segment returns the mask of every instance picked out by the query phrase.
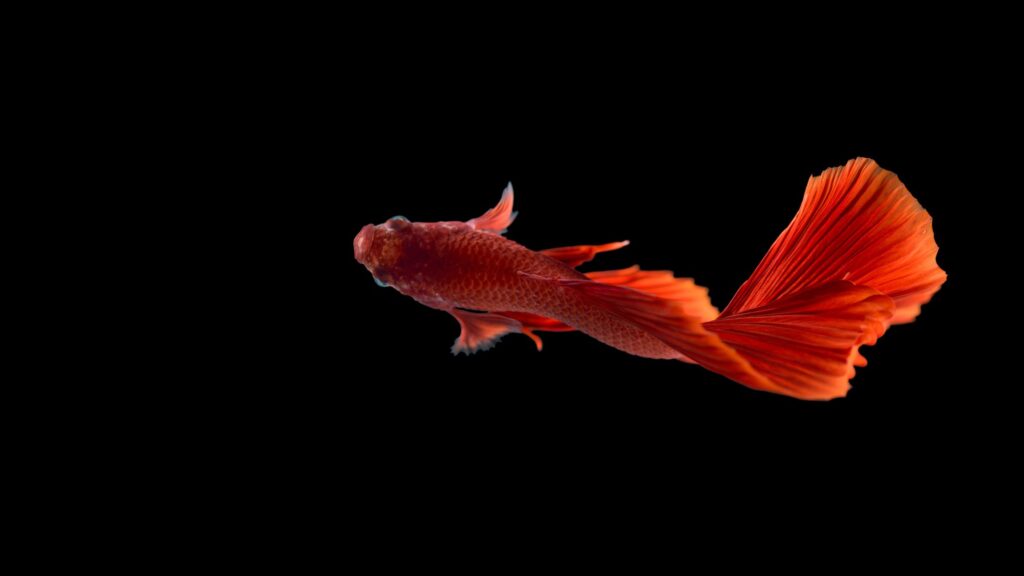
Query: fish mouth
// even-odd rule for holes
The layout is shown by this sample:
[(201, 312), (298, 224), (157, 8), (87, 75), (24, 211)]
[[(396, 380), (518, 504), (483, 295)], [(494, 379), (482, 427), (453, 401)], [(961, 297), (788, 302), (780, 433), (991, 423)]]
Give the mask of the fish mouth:
[(356, 236), (353, 242), (355, 260), (365, 265), (367, 257), (372, 246), (375, 232), (373, 224), (366, 224)]

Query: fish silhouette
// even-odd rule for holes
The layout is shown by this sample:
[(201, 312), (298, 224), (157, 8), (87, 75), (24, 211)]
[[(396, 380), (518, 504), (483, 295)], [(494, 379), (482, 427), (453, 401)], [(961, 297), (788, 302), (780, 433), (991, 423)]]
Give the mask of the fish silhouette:
[(911, 322), (947, 278), (937, 262), (931, 218), (893, 173), (881, 168), (871, 159), (859, 158), (809, 179), (801, 208), (721, 314), (710, 302), (706, 289), (666, 271), (645, 271), (636, 266), (618, 270), (581, 273), (575, 268), (601, 253), (625, 247), (628, 241), (533, 251), (502, 236), (515, 218), (511, 183), (497, 205), (481, 216), (465, 222), (418, 223), (397, 216), (380, 225), (365, 225), (354, 240), (354, 257), (370, 271), (378, 284), (389, 286), (425, 305), (452, 314), (462, 329), (451, 351), (458, 353), (485, 350), (507, 333), (523, 333), (541, 349), (540, 331), (580, 331), (612, 347), (637, 356), (694, 363), (751, 388), (811, 400), (845, 396), (855, 367), (867, 365), (858, 348), (874, 344), (890, 325)]

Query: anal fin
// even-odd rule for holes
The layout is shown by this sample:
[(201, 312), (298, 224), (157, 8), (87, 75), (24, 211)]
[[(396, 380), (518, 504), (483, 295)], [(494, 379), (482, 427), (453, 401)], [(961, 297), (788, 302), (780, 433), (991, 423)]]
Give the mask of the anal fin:
[(568, 332), (576, 329), (560, 321), (542, 316), (523, 312), (495, 312), (498, 314), (509, 318), (519, 322), (521, 326), (521, 332), (532, 339), (536, 346), (538, 351), (543, 350), (543, 343), (539, 336), (534, 333), (537, 331), (560, 332)]

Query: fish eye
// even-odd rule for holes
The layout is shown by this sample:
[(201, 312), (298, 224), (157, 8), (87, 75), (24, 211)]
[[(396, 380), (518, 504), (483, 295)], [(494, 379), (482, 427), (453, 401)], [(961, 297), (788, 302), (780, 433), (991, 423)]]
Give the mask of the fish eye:
[(398, 215), (388, 219), (386, 223), (387, 227), (393, 230), (402, 230), (412, 225), (409, 220), (403, 216)]
[(373, 278), (375, 282), (379, 287), (383, 287), (385, 288), (389, 287), (389, 285), (381, 280), (374, 276)]

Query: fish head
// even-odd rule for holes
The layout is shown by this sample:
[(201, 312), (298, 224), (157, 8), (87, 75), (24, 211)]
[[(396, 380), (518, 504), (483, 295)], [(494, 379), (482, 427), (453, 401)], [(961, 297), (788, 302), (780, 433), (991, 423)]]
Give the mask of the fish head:
[(384, 223), (376, 225), (368, 224), (362, 228), (353, 241), (355, 259), (366, 267), (373, 275), (378, 284), (389, 285), (393, 283), (395, 277), (399, 272), (400, 265), (407, 246), (414, 242), (416, 233), (413, 223), (401, 216), (395, 216)]

